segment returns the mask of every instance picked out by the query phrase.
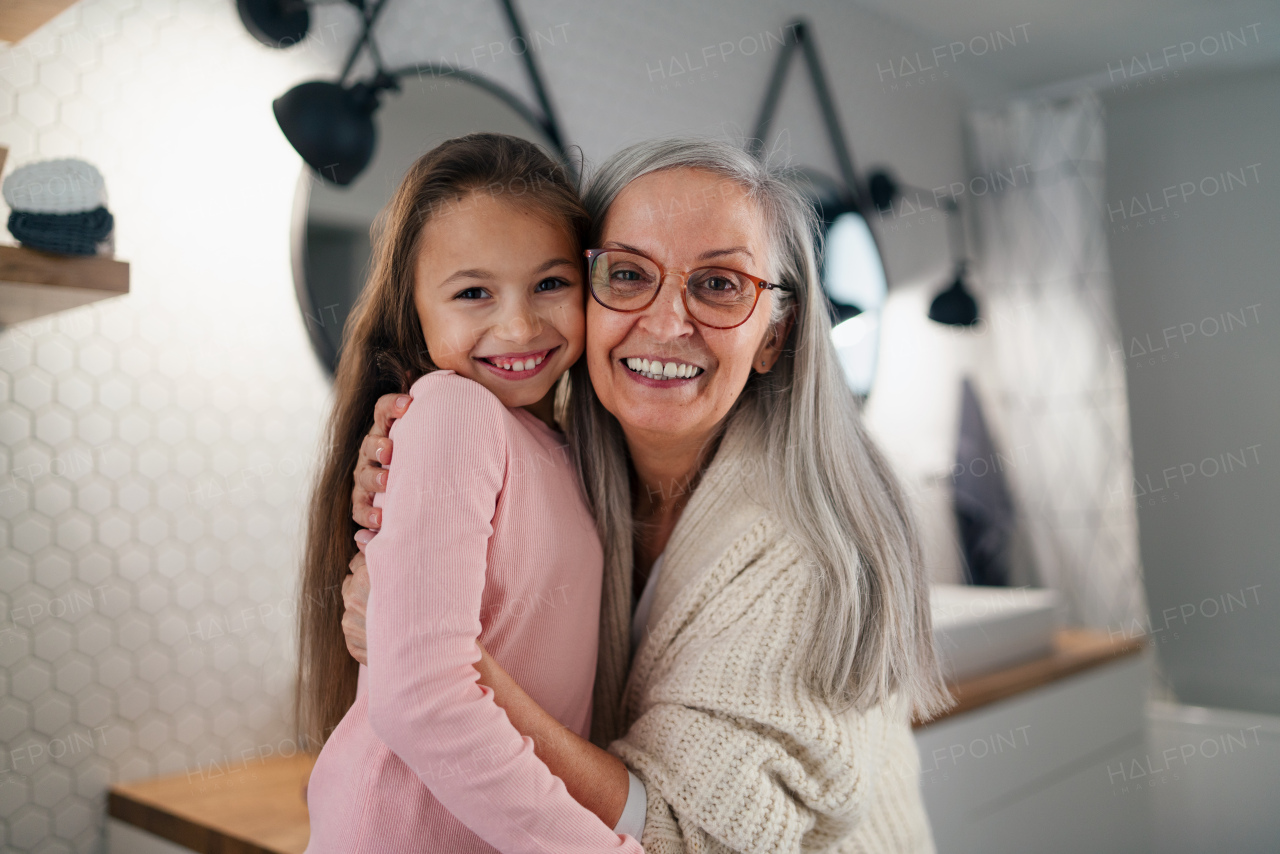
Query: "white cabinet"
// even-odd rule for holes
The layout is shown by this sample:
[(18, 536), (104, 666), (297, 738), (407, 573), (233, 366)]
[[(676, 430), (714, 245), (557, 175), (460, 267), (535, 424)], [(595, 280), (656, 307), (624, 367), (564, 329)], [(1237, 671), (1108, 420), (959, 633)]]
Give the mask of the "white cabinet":
[(108, 817), (106, 823), (106, 854), (192, 854), (190, 849), (148, 832), (113, 817)]
[(1148, 788), (1134, 779), (1147, 755), (1145, 710), (1151, 651), (1129, 655), (1000, 701), (950, 717), (916, 730), (922, 773), (922, 790), (939, 854), (1081, 854), (1139, 854), (1150, 850)]

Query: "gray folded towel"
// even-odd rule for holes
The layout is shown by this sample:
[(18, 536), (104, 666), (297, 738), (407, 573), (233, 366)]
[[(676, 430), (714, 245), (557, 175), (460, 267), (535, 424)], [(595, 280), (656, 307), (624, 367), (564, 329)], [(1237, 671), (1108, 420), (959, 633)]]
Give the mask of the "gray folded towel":
[(79, 159), (65, 158), (34, 162), (14, 169), (4, 181), (1, 193), (11, 209), (30, 213), (53, 214), (85, 213), (107, 205), (105, 184), (102, 175), (93, 165)]

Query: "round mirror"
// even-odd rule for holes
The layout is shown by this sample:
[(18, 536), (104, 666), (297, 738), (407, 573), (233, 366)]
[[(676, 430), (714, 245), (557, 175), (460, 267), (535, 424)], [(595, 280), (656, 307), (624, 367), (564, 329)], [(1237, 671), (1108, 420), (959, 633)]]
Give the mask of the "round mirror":
[(822, 250), (820, 277), (823, 289), (830, 302), (833, 326), (832, 339), (850, 388), (864, 398), (869, 394), (874, 380), (879, 347), (881, 314), (887, 295), (887, 277), (882, 255), (868, 220), (870, 207), (857, 199), (850, 199), (848, 190), (840, 182), (819, 170), (800, 167), (793, 174), (793, 179), (812, 205), (819, 221)]
[(826, 227), (822, 276), (824, 290), (838, 307), (839, 320), (831, 335), (850, 386), (858, 395), (868, 395), (875, 375), (881, 313), (887, 294), (887, 283), (881, 255), (866, 219), (858, 211), (844, 211)]
[(297, 296), (314, 350), (331, 377), (337, 366), (345, 321), (368, 277), (371, 254), (370, 227), (414, 161), (442, 141), (469, 133), (485, 131), (517, 135), (539, 144), (555, 158), (561, 157), (535, 118), (518, 100), (491, 84), (454, 75), (418, 74), (412, 70), (399, 76), (400, 90), (385, 93), (374, 120), (377, 131), (376, 149), (368, 168), (346, 187), (325, 182), (305, 165), (296, 194), (293, 233), (293, 271)]

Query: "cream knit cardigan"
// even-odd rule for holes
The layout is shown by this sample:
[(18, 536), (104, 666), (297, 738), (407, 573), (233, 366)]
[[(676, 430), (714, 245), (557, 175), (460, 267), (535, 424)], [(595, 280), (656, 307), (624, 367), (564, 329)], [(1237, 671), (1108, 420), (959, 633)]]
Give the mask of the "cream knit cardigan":
[(797, 545), (766, 508), (761, 484), (763, 449), (751, 447), (747, 430), (731, 425), (684, 511), (665, 550), (650, 622), (653, 629), (637, 649), (628, 678), (631, 578), (606, 578), (593, 736), (621, 758), (647, 786), (648, 808), (642, 843), (648, 854), (817, 851), (931, 854), (934, 844), (919, 789), (919, 762), (906, 708), (898, 701), (866, 711), (837, 714), (805, 687), (800, 672), (804, 608), (811, 577)]

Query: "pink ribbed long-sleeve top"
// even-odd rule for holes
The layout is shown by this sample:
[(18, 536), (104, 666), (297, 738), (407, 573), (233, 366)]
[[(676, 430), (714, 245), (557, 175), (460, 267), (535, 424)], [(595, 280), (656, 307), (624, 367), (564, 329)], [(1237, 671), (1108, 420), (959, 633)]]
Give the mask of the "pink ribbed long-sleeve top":
[(421, 377), (409, 390), (414, 402), (389, 431), (396, 450), (385, 493), (374, 498), (383, 511), (383, 527), (366, 548), (371, 587), (367, 609), (369, 668), (361, 667), (357, 698), (320, 753), (308, 786), (311, 835), (308, 854), (360, 854), (364, 852), (581, 852), (620, 851), (643, 854), (633, 837), (620, 837), (572, 798), (478, 681), (476, 639), (542, 707), (572, 731), (588, 736), (596, 652), (603, 553), (562, 437), (523, 409), (508, 409), (484, 386), (444, 369)]

